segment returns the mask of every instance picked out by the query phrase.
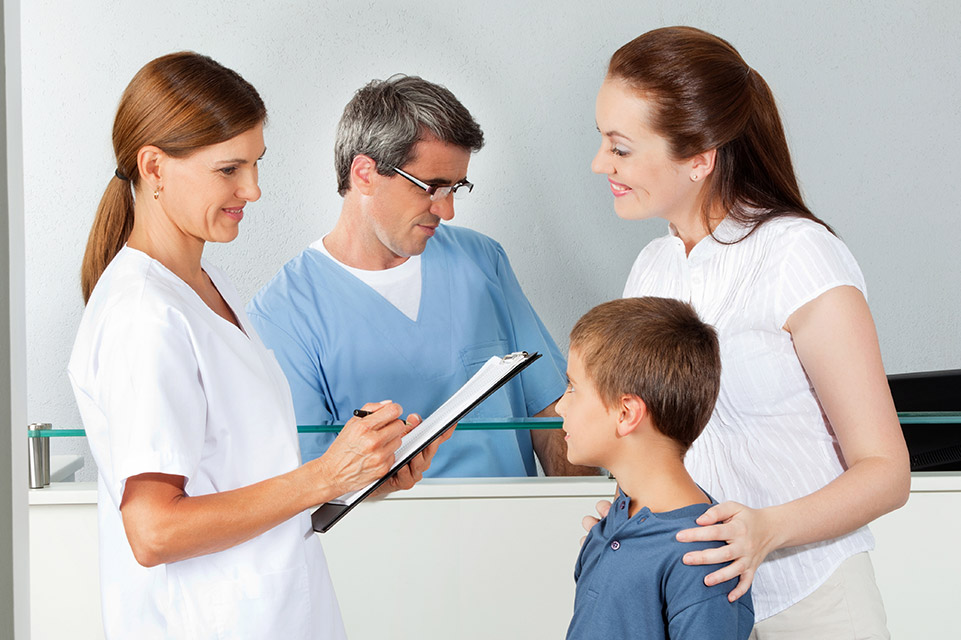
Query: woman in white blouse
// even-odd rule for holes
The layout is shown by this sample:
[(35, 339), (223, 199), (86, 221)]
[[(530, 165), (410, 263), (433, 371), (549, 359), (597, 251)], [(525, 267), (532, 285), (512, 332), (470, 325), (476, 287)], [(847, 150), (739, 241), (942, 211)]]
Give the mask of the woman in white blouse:
[[(103, 622), (106, 638), (344, 638), (344, 631), (320, 543), (312, 530), (308, 509), (366, 485), (388, 471), (407, 426), (398, 419), (402, 408), (392, 403), (368, 404), (369, 417), (351, 420), (323, 457), (301, 466), (292, 401), (285, 376), (248, 321), (241, 298), (223, 272), (201, 258), (206, 242), (228, 242), (237, 237), (246, 204), (259, 199), (258, 161), (264, 153), (263, 124), (267, 113), (257, 91), (236, 73), (199, 54), (184, 52), (155, 59), (137, 73), (122, 97), (112, 132), (118, 168), (101, 201), (84, 257), (82, 284), (86, 306), (68, 369), (99, 475), (98, 504)], [(435, 446), (404, 469), (392, 488), (410, 487), (428, 466)]]
[(741, 576), (730, 599), (740, 597), (752, 583), (757, 621), (753, 638), (887, 638), (883, 608), (866, 551), (874, 546), (866, 523), (906, 503), (909, 487), (908, 456), (887, 384), (861, 272), (846, 246), (803, 203), (774, 100), (765, 82), (726, 41), (691, 27), (652, 30), (615, 52), (596, 102), (596, 123), (603, 140), (591, 168), (608, 176), (616, 213), (624, 219), (664, 218), (670, 231), (644, 248), (633, 266), (623, 295), (672, 297), (690, 301), (704, 319), (719, 330), (723, 368), (721, 390), (713, 417), (684, 460), (695, 479), (722, 503), (703, 514), (700, 528), (679, 533), (680, 541), (724, 540), (727, 546), (685, 554), (686, 564), (730, 563), (706, 577), (709, 584)]

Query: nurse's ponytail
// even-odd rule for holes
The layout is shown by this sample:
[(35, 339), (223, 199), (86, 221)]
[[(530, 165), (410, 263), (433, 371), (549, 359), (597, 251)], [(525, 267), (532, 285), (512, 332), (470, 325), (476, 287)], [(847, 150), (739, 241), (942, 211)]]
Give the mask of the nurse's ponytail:
[(117, 167), (102, 197), (88, 240), (81, 271), (81, 285), (85, 304), (106, 267), (127, 241), (134, 226), (136, 198), (149, 197), (141, 183), (138, 162), (139, 150), (148, 145), (156, 146), (171, 157), (186, 157), (203, 147), (228, 140), (266, 121), (266, 109), (257, 91), (238, 74), (208, 57), (192, 52), (180, 52), (158, 58), (145, 65), (130, 82), (121, 98), (113, 128), (113, 144)]
[(134, 201), (131, 184), (118, 169), (117, 173), (122, 175), (112, 178), (99, 204), (94, 222), (90, 232), (81, 270), (81, 283), (83, 299), (86, 303), (101, 274), (112, 259), (124, 245), (132, 230), (134, 217)]

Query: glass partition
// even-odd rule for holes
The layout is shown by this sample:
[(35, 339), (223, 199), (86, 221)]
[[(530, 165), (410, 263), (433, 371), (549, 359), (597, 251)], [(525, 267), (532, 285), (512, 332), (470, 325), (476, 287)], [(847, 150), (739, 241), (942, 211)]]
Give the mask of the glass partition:
[[(473, 421), (461, 421), (456, 428), (462, 430), (479, 430), (560, 429), (563, 421), (559, 418), (507, 418)], [(942, 412), (898, 412), (901, 425), (926, 424), (961, 424), (961, 412)], [(62, 427), (58, 428), (36, 429), (28, 429), (28, 437), (50, 438), (55, 437), (84, 437), (86, 432), (81, 428), (75, 427)], [(325, 425), (301, 425), (297, 427), (299, 433), (337, 433), (343, 428), (344, 422)]]
[[(912, 471), (940, 471), (961, 472), (961, 411), (934, 411), (930, 412), (899, 412), (898, 416), (909, 452)], [(556, 418), (519, 418), (468, 420), (458, 423), (457, 430), (535, 430), (558, 429), (562, 427), (562, 419)], [(49, 440), (28, 440), (31, 466), (31, 488), (39, 488), (49, 483), (50, 464)], [(85, 429), (73, 426), (54, 428), (50, 423), (29, 424), (28, 438), (85, 437)], [(297, 427), (299, 433), (337, 433), (344, 427), (343, 422), (325, 425), (301, 425)]]

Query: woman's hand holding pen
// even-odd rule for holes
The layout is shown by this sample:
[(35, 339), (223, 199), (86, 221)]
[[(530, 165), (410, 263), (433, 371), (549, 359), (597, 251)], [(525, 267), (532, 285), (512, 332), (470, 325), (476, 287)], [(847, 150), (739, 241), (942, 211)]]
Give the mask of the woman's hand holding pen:
[[(327, 451), (314, 462), (324, 480), (321, 484), (325, 489), (325, 494), (333, 489), (333, 497), (362, 488), (386, 474), (394, 463), (396, 450), (400, 447), (402, 438), (412, 427), (399, 419), (402, 409), (398, 404), (386, 401), (379, 403), (368, 403), (362, 408), (369, 413), (364, 417), (350, 419)], [(327, 499), (316, 502), (322, 504)]]
[[(372, 497), (382, 497), (394, 491), (410, 489), (423, 478), (423, 474), (430, 466), (432, 459), (441, 443), (449, 439), (453, 434), (454, 428), (448, 430), (418, 454), (406, 465), (398, 469), (396, 473), (375, 491)], [(417, 414), (411, 413), (406, 420), (408, 431), (413, 430), (422, 422), (422, 418)]]

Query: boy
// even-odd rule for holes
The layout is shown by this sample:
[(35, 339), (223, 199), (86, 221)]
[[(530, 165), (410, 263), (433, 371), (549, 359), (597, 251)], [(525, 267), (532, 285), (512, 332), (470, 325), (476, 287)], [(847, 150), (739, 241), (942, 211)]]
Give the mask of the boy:
[(618, 494), (607, 516), (594, 527), (585, 540), (575, 567), (576, 592), (573, 617), (567, 633), (567, 640), (639, 638), (703, 638), (747, 639), (755, 620), (749, 592), (732, 604), (727, 598), (732, 582), (706, 587), (703, 578), (717, 567), (683, 565), (682, 554), (719, 543), (677, 543), (676, 532), (696, 526), (694, 521), (715, 502), (690, 477), (683, 465), (684, 454), (707, 423), (719, 390), (720, 358), (716, 332), (700, 320), (690, 305), (673, 299), (647, 297), (616, 300), (597, 306), (579, 320), (571, 333), (567, 391), (556, 407), (563, 420), (570, 463), (605, 467), (618, 479)]

